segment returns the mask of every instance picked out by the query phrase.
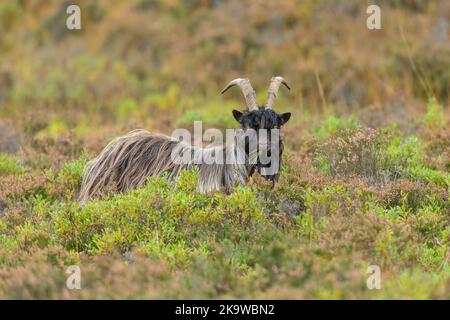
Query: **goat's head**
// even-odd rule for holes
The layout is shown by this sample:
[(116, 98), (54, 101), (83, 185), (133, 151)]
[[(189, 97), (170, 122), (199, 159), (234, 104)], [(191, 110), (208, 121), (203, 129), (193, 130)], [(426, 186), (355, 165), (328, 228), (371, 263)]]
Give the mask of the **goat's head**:
[(256, 99), (256, 94), (251, 85), (249, 80), (238, 78), (228, 83), (221, 93), (223, 93), (233, 86), (238, 85), (241, 89), (244, 95), (248, 109), (247, 111), (232, 110), (234, 117), (238, 122), (243, 130), (253, 129), (257, 132), (258, 146), (257, 152), (258, 156), (256, 167), (261, 175), (274, 183), (278, 180), (282, 154), (283, 150), (283, 144), (282, 137), (279, 131), (282, 126), (291, 118), (291, 112), (279, 113), (273, 109), (277, 93), (281, 84), (291, 89), (282, 77), (272, 77), (268, 91), (267, 103), (262, 106), (258, 106)]

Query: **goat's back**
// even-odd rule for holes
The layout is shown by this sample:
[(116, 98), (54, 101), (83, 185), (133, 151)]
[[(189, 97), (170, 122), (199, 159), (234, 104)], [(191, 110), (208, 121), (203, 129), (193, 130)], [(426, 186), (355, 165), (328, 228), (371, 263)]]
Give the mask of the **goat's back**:
[(171, 155), (172, 151), (179, 141), (167, 136), (158, 134), (153, 134), (145, 130), (139, 129), (117, 138), (110, 142), (101, 152), (97, 157), (88, 162), (84, 171), (82, 184), (79, 196), (80, 202), (85, 202), (93, 196), (100, 196), (106, 192), (111, 191), (117, 191), (122, 192), (129, 189), (138, 188), (144, 185), (148, 177), (160, 175), (165, 172), (171, 172), (179, 169), (171, 160)]

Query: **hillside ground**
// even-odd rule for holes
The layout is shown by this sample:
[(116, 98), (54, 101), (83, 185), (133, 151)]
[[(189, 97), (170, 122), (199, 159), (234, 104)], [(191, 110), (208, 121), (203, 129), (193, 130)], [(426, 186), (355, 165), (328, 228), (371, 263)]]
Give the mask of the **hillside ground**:
[[(83, 27), (80, 31), (65, 30), (66, 4), (59, 1), (9, 1), (0, 3), (1, 54), (0, 75), (0, 299), (144, 298), (369, 299), (448, 299), (450, 295), (450, 132), (449, 128), (450, 48), (448, 37), (449, 6), (447, 1), (379, 1), (383, 16), (383, 30), (371, 31), (365, 27), (365, 1), (251, 1), (127, 1), (80, 1)], [(289, 94), (280, 91), (275, 108), (294, 114), (283, 130), (286, 145), (281, 176), (275, 188), (256, 175), (247, 186), (237, 188), (229, 195), (219, 193), (204, 195), (196, 191), (197, 172), (186, 171), (173, 184), (164, 177), (152, 177), (142, 189), (95, 199), (83, 207), (76, 201), (85, 162), (96, 155), (112, 138), (137, 128), (169, 134), (178, 127), (192, 128), (193, 120), (202, 120), (205, 128), (236, 128), (231, 112), (233, 108), (243, 109), (244, 103), (239, 90), (222, 97), (219, 92), (228, 81), (241, 75), (251, 79), (261, 103), (265, 98), (268, 82), (272, 75), (284, 75), (293, 89)], [(67, 268), (72, 265), (81, 266), (81, 290), (66, 289)], [(380, 266), (381, 290), (368, 290), (368, 266)]]

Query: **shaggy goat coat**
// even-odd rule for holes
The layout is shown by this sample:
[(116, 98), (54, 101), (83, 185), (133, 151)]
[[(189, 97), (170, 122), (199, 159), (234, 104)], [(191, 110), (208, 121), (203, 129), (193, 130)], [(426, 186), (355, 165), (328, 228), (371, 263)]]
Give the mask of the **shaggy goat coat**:
[[(199, 148), (165, 135), (155, 134), (139, 129), (117, 138), (110, 142), (97, 157), (87, 163), (83, 176), (82, 185), (79, 196), (80, 202), (84, 203), (94, 196), (100, 196), (111, 190), (122, 192), (131, 189), (142, 187), (150, 176), (159, 176), (165, 173), (169, 173), (169, 179), (175, 179), (183, 169), (191, 169), (196, 165), (199, 169), (199, 175), (198, 188), (200, 192), (206, 193), (225, 189), (228, 193), (234, 186), (245, 184), (251, 174), (256, 162), (256, 151), (246, 154), (244, 145), (235, 141), (229, 145), (206, 148)], [(172, 154), (190, 154), (189, 160), (174, 161)], [(212, 160), (217, 157), (217, 153), (221, 153), (227, 161), (220, 162)]]

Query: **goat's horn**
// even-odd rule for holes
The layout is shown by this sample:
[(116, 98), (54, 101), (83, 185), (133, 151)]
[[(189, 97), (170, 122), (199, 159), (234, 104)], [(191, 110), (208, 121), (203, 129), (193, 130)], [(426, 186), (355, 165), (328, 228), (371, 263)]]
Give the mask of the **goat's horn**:
[(267, 100), (266, 109), (272, 109), (275, 103), (275, 100), (281, 83), (282, 84), (289, 90), (290, 90), (290, 88), (286, 81), (283, 77), (278, 76), (276, 77), (272, 77), (271, 80), (268, 91), (268, 95)]
[(256, 98), (256, 94), (250, 83), (249, 79), (238, 78), (229, 82), (226, 86), (221, 92), (221, 94), (225, 93), (227, 90), (235, 85), (238, 85), (241, 89), (245, 97), (246, 103), (249, 110), (250, 111), (254, 110), (258, 110), (258, 106)]

